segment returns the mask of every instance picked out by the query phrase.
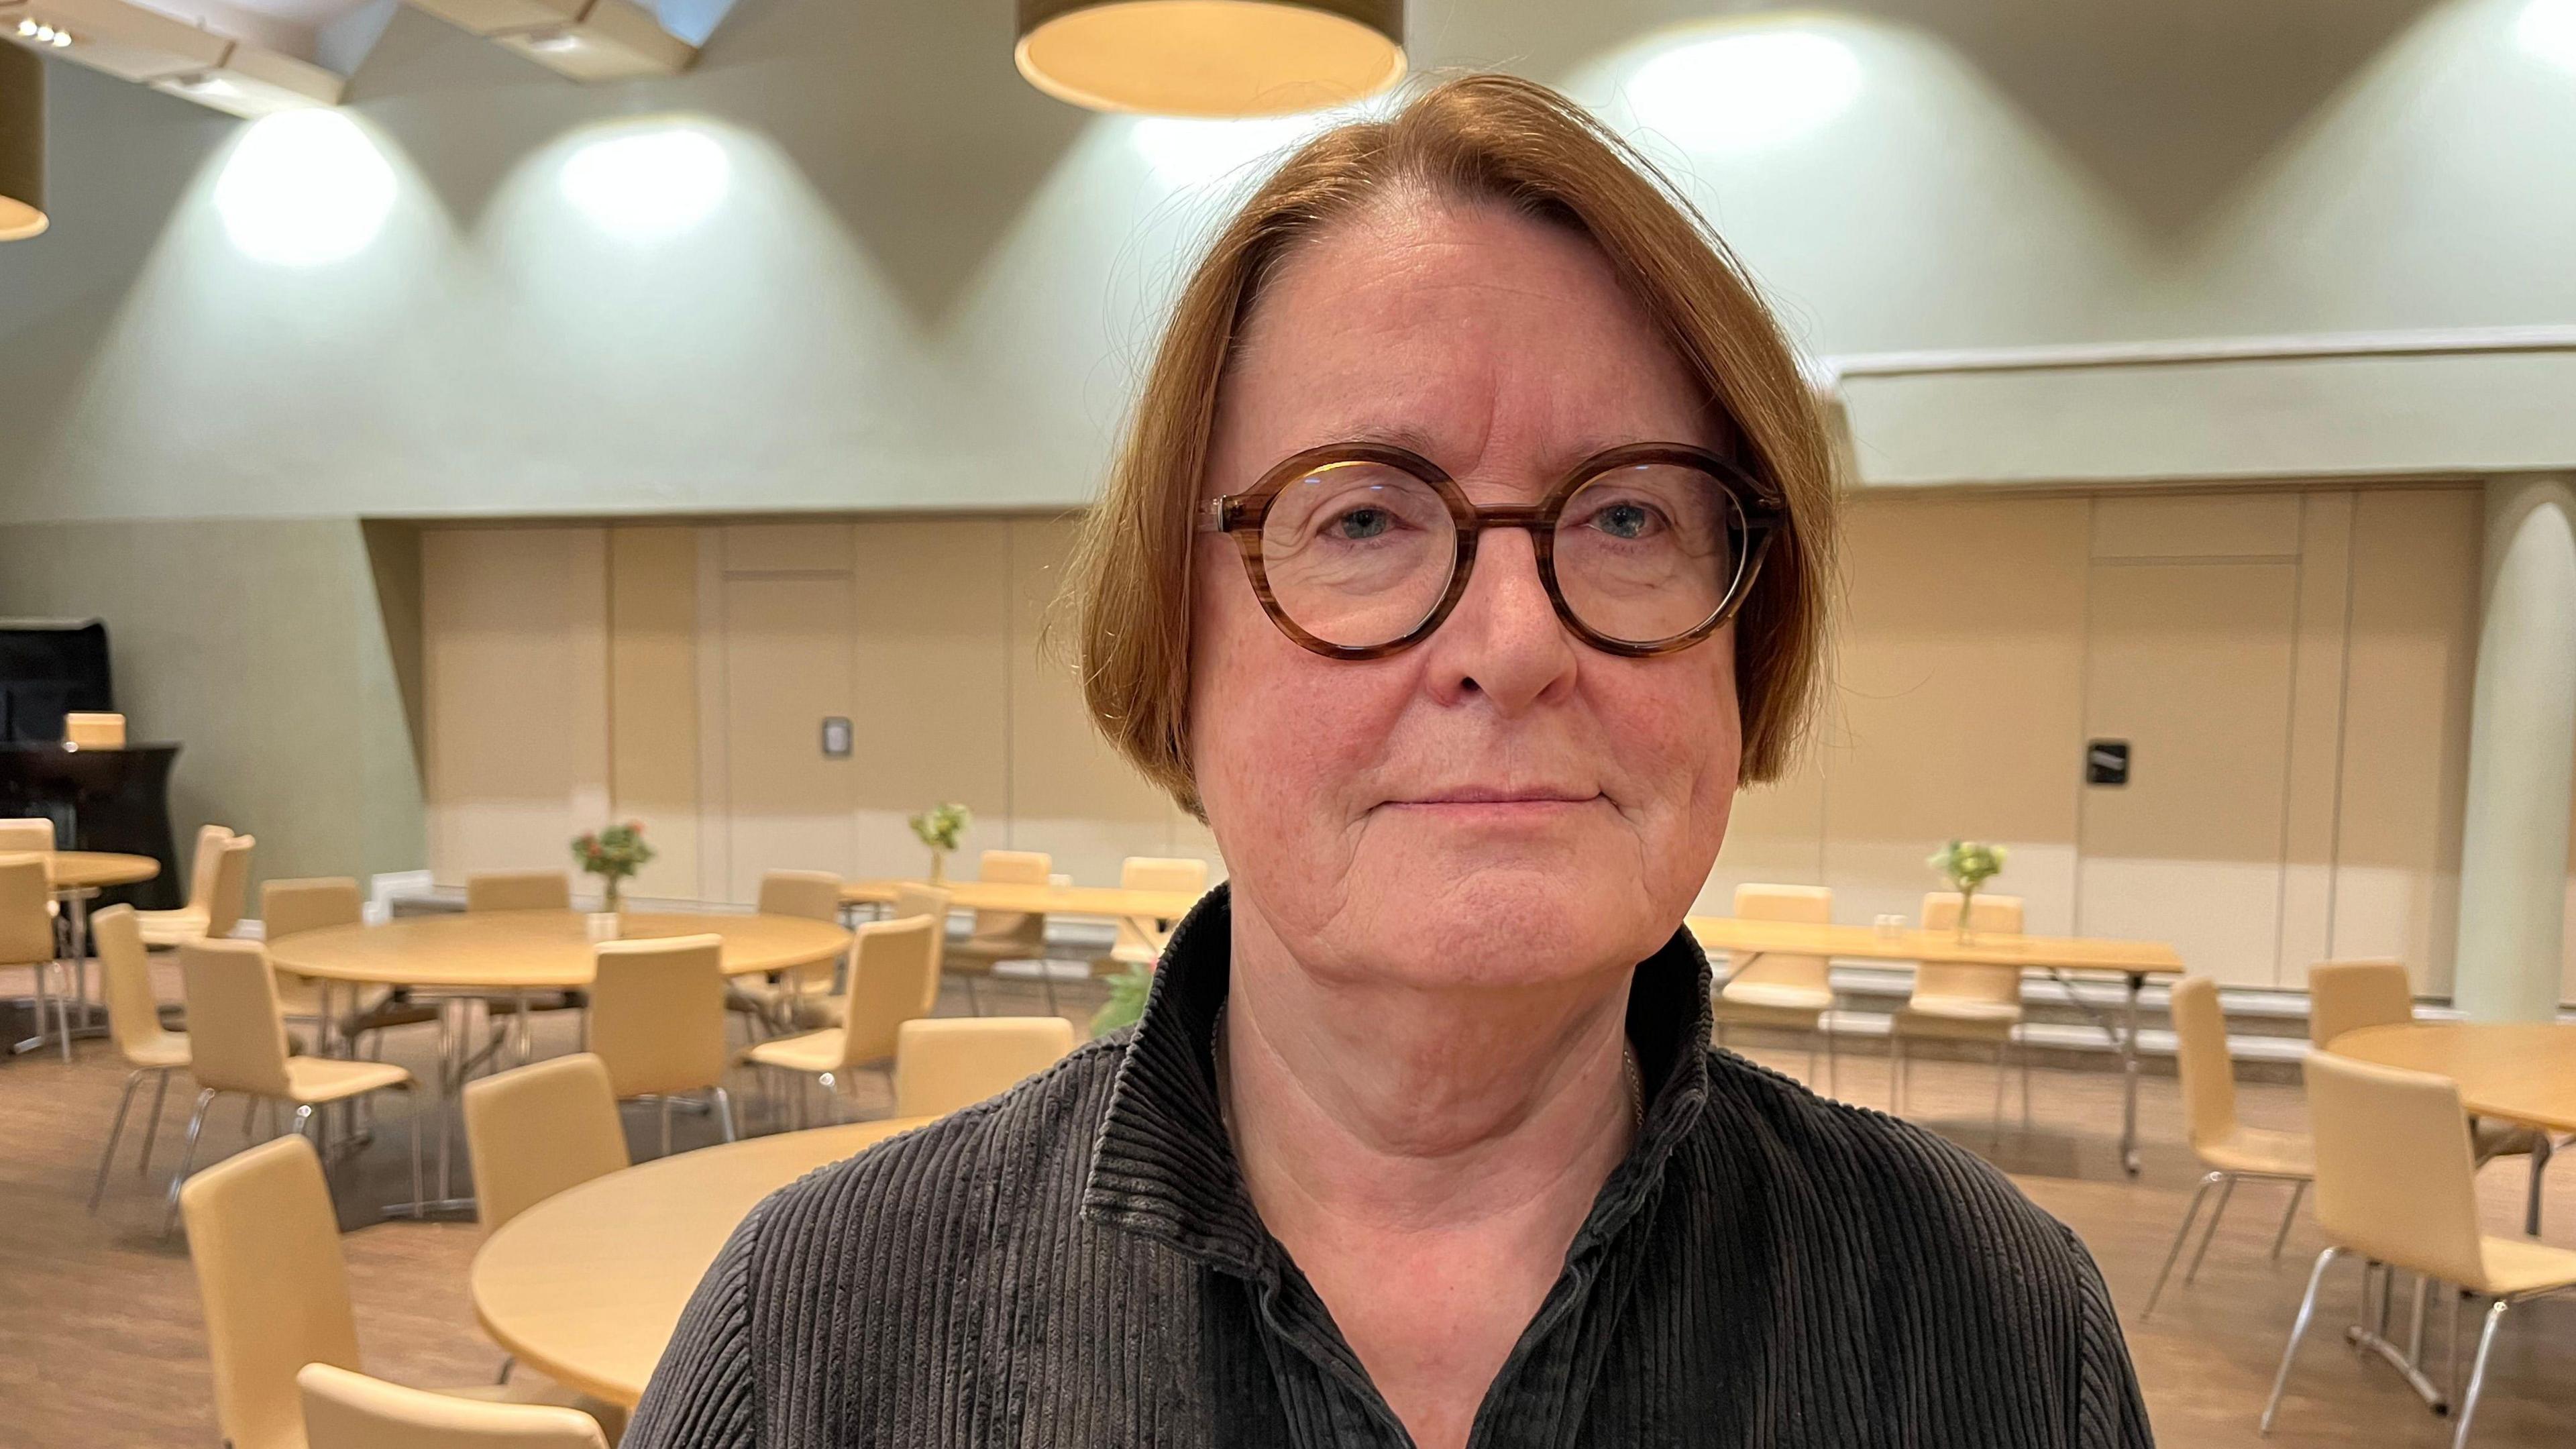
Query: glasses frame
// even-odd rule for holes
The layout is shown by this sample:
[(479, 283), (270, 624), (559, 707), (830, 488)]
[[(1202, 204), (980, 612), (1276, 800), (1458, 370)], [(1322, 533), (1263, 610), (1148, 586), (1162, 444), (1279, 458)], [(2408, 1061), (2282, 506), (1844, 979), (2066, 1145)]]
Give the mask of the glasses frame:
[[(1560, 622), (1586, 645), (1613, 655), (1643, 659), (1677, 652), (1704, 641), (1735, 618), (1748, 596), (1773, 538), (1789, 524), (1789, 513), (1752, 474), (1708, 450), (1678, 443), (1642, 442), (1610, 448), (1584, 459), (1536, 505), (1474, 506), (1444, 469), (1406, 448), (1351, 441), (1306, 449), (1277, 463), (1248, 491), (1209, 499), (1199, 507), (1197, 532), (1232, 534), (1256, 597), (1275, 626), (1300, 646), (1318, 655), (1351, 662), (1386, 658), (1412, 648), (1437, 631), (1461, 600), (1471, 580), (1479, 536), (1488, 529), (1519, 528), (1531, 537), (1540, 579)], [(1431, 487), (1445, 504), (1456, 531), (1457, 547), (1449, 582), (1440, 600), (1417, 626), (1400, 638), (1369, 646), (1343, 646), (1315, 637), (1290, 618), (1271, 589), (1262, 555), (1262, 535), (1271, 506), (1290, 483), (1327, 465), (1365, 462), (1399, 469)], [(1554, 533), (1566, 503), (1584, 486), (1617, 469), (1650, 464), (1690, 467), (1707, 473), (1726, 490), (1743, 521), (1744, 537), (1735, 575), (1714, 613), (1691, 630), (1642, 644), (1599, 634), (1576, 615), (1558, 583), (1553, 554)]]

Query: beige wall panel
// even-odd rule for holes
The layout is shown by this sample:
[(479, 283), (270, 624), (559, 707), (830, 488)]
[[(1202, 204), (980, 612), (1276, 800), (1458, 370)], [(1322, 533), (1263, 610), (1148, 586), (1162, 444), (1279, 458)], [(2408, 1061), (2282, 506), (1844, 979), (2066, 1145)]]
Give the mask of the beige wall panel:
[(2419, 990), (2448, 992), (2457, 912), (2457, 876), (2477, 619), (2483, 520), (2480, 494), (2470, 490), (2365, 491), (2357, 499), (2353, 552), (2354, 585), (2332, 951), (2338, 957), (2398, 955), (2417, 973)]
[(969, 874), (975, 851), (1007, 842), (1010, 827), (1008, 757), (1011, 674), (1011, 586), (1008, 521), (950, 520), (864, 522), (857, 526), (852, 622), (856, 757), (853, 761), (856, 837), (853, 871), (860, 876), (919, 876), (927, 867), (926, 852), (908, 828), (907, 817), (943, 800), (967, 804), (976, 819), (952, 868)]
[(2355, 497), (2347, 492), (2318, 492), (2301, 495), (2301, 537), (2283, 833), (2284, 869), (2281, 893), (2279, 967), (2281, 981), (2295, 985), (2307, 963), (2331, 955), (2336, 819), (2345, 700), (2346, 630), (2351, 584), (2350, 556)]
[(811, 522), (807, 523), (727, 525), (722, 528), (724, 563), (728, 572), (848, 572), (852, 566), (852, 525), (845, 523)]
[(2088, 521), (2083, 499), (1873, 501), (1849, 509), (1845, 569), (1848, 593), (1833, 691), (1818, 736), (1823, 774), (1823, 867), (1841, 920), (1866, 923), (1881, 912), (1914, 915), (1932, 880), (1923, 859), (1953, 836), (2004, 842), (2014, 853), (1999, 888), (2025, 897), (2031, 930), (2062, 930), (2071, 925), (2080, 766)]
[(727, 898), (745, 903), (755, 900), (761, 875), (771, 869), (814, 869), (850, 874), (854, 852), (854, 759), (826, 759), (820, 748), (821, 722), (828, 715), (854, 717), (850, 634), (853, 588), (848, 575), (731, 575), (725, 580), (725, 721), (729, 823)]
[(2084, 790), (2078, 925), (2088, 934), (2169, 940), (2192, 968), (2233, 984), (2269, 984), (2275, 979), (2297, 570), (2293, 564), (2215, 563), (2102, 565), (2093, 570), (2085, 734), (2132, 742), (2132, 773), (2127, 787)]
[(2232, 557), (2290, 557), (2302, 547), (2300, 495), (2288, 492), (2249, 492), (2166, 497), (2105, 497), (2094, 502), (2092, 552), (2096, 559), (2130, 559)]
[(657, 856), (632, 883), (637, 896), (692, 900), (700, 898), (699, 686), (698, 681), (698, 530), (691, 526), (614, 527), (609, 534), (610, 761), (613, 814), (642, 821)]
[(606, 531), (599, 528), (429, 529), (422, 539), (426, 787), (432, 872), (440, 884), (458, 884), (473, 870), (569, 867), (568, 841), (608, 818)]
[[(1173, 812), (1168, 802), (1113, 752), (1092, 727), (1071, 665), (1042, 633), (1058, 594), (1074, 531), (1069, 519), (1017, 519), (1008, 524), (1011, 575), (1011, 848), (1048, 851), (1057, 870), (1083, 883), (1113, 883), (1126, 855), (1167, 855), (1174, 847)], [(985, 834), (983, 845), (1002, 844)]]

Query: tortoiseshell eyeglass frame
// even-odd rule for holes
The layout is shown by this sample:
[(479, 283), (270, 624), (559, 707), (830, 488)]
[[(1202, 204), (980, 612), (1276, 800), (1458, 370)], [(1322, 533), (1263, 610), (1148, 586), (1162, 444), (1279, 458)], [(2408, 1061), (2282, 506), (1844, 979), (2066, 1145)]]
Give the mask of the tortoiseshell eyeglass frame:
[[(1789, 513), (1749, 472), (1711, 452), (1685, 444), (1645, 442), (1611, 448), (1583, 460), (1536, 505), (1475, 506), (1445, 471), (1409, 449), (1356, 441), (1302, 450), (1271, 468), (1249, 491), (1206, 500), (1199, 508), (1196, 532), (1233, 535), (1253, 590), (1272, 622), (1289, 638), (1319, 656), (1352, 661), (1382, 659), (1405, 651), (1435, 633), (1461, 600), (1470, 580), (1479, 536), (1487, 528), (1521, 528), (1531, 536), (1540, 579), (1561, 623), (1586, 645), (1617, 656), (1643, 658), (1679, 652), (1710, 637), (1734, 618), (1748, 596), (1774, 535), (1789, 526)], [(1402, 637), (1370, 646), (1339, 645), (1312, 635), (1287, 614), (1271, 589), (1262, 554), (1262, 536), (1269, 509), (1288, 484), (1325, 466), (1363, 462), (1395, 468), (1428, 484), (1443, 501), (1456, 529), (1457, 546), (1448, 586), (1425, 618)], [(1611, 639), (1588, 626), (1568, 603), (1556, 577), (1553, 550), (1556, 525), (1567, 502), (1585, 485), (1620, 468), (1656, 464), (1695, 468), (1716, 480), (1732, 500), (1741, 527), (1736, 574), (1713, 614), (1687, 631), (1652, 642)]]

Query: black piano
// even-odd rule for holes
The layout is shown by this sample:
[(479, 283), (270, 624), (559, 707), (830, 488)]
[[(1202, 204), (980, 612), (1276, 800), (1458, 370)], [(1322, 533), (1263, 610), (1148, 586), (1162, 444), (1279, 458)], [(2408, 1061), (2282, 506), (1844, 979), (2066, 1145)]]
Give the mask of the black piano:
[(0, 818), (43, 817), (54, 820), (59, 848), (145, 855), (160, 861), (161, 874), (151, 881), (105, 893), (107, 900), (127, 900), (142, 908), (169, 908), (181, 905), (183, 886), (167, 804), (167, 786), (179, 745), (130, 742), (124, 749), (74, 748), (64, 742), (66, 713), (115, 711), (106, 628), (102, 622), (0, 621)]

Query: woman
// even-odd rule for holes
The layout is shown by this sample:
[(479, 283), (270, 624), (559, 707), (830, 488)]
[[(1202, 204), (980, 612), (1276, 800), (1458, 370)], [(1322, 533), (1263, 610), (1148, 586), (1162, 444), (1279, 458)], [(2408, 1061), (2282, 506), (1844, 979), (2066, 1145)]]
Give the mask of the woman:
[(1109, 739), (1212, 828), (1232, 876), (1175, 933), (1143, 1020), (1008, 1094), (807, 1179), (756, 1210), (701, 1287), (627, 1439), (645, 1449), (805, 1449), (848, 1444), (1209, 1445), (2144, 1445), (2150, 1438), (2109, 1300), (2082, 1246), (1980, 1163), (1900, 1121), (1830, 1102), (1708, 1046), (1707, 968), (1681, 921), (1712, 868), (1738, 784), (1776, 775), (1794, 743), (1816, 672), (1834, 522), (1823, 431), (1786, 345), (1721, 248), (1581, 111), (1534, 83), (1475, 76), (1305, 146), (1224, 230), (1180, 300), (1077, 572), (1087, 696)]

